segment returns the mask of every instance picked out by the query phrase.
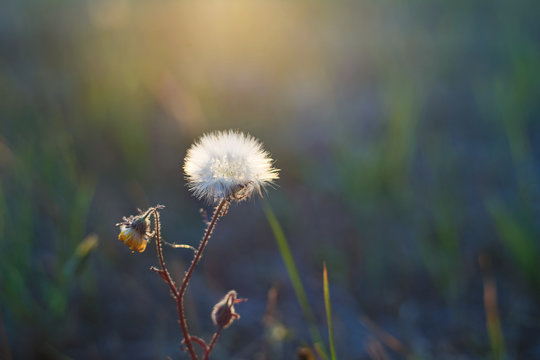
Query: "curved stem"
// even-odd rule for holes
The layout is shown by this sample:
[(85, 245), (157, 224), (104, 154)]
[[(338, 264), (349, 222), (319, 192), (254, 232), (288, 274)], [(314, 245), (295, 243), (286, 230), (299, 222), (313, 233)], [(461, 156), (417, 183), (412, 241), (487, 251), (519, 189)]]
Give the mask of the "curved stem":
[(183, 279), (181, 287), (176, 298), (180, 324), (184, 337), (186, 345), (191, 355), (194, 360), (198, 359), (193, 349), (184, 314), (184, 306), (183, 308), (184, 295), (193, 272), (201, 257), (205, 247), (211, 235), (217, 221), (221, 215), (222, 211), (229, 200), (223, 198), (215, 209), (211, 221), (206, 229), (202, 240), (191, 264)]
[(219, 336), (221, 331), (224, 328), (220, 327), (219, 327), (217, 331), (214, 334), (212, 338), (211, 342), (208, 347), (208, 348), (205, 353), (204, 360), (208, 360), (209, 358), (209, 356)]
[(203, 339), (200, 338), (195, 336), (191, 336), (190, 339), (191, 337), (192, 342), (199, 344), (203, 349), (205, 353), (205, 355), (208, 350), (207, 344), (205, 343)]
[[(154, 208), (155, 231), (156, 241), (156, 245), (158, 257), (162, 270), (162, 274), (165, 280), (168, 284), (171, 290), (173, 296), (177, 304), (177, 308), (180, 309), (181, 300), (180, 293), (177, 288), (171, 276), (166, 267), (163, 256), (162, 249), (162, 242), (160, 230), (159, 212)], [(186, 322), (185, 321), (183, 311), (178, 310), (179, 322), (183, 332), (186, 345), (191, 356), (193, 360), (197, 360), (198, 358), (195, 352), (187, 330)]]
[(162, 241), (160, 231), (160, 227), (159, 212), (154, 207), (153, 211), (155, 224), (155, 229), (156, 245), (159, 262), (162, 269), (162, 273), (171, 290), (173, 297), (177, 300), (179, 293), (177, 288), (171, 276), (166, 267), (162, 251)]

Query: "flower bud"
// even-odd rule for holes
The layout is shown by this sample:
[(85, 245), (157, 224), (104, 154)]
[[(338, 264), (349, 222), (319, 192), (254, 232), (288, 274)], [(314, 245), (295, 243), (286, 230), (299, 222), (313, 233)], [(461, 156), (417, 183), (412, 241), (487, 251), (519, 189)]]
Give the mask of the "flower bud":
[(234, 304), (248, 300), (246, 299), (237, 299), (237, 293), (235, 290), (231, 290), (215, 305), (212, 311), (211, 316), (214, 324), (223, 329), (229, 327), (235, 319), (241, 318), (237, 313), (235, 313)]
[(153, 209), (149, 209), (144, 213), (139, 210), (139, 215), (135, 216), (131, 215), (129, 218), (124, 217), (123, 222), (116, 224), (120, 229), (119, 240), (128, 245), (132, 252), (136, 251), (143, 252), (146, 248), (149, 238), (152, 234), (150, 232), (150, 224), (149, 215)]

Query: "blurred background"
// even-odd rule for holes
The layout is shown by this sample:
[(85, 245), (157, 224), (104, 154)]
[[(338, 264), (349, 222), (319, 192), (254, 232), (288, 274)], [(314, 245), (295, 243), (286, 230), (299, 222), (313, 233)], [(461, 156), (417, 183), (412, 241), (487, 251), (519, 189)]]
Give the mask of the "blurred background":
[[(286, 236), (324, 341), (328, 342), (323, 296), (322, 263), (327, 262), (338, 359), (540, 359), (539, 201), (540, 197), (540, 7), (536, 1), (250, 1), (6, 0), (0, 18), (0, 359), (186, 359), (179, 349), (180, 335), (175, 306), (166, 285), (149, 267), (158, 264), (153, 245), (143, 254), (133, 254), (118, 239), (117, 221), (141, 208), (163, 203), (162, 219), (165, 241), (198, 245), (204, 226), (199, 209), (206, 206), (188, 193), (181, 168), (186, 150), (199, 135), (212, 130), (237, 129), (259, 138), (275, 159), (282, 177), (264, 198), (233, 206), (216, 230), (188, 290), (186, 308), (193, 333), (208, 339), (214, 330), (210, 317), (211, 307), (231, 288), (250, 300), (237, 306), (241, 319), (223, 333), (213, 354), (216, 359), (293, 359), (314, 344), (262, 206), (271, 205)], [(166, 248), (165, 255), (177, 281), (192, 258), (191, 250)]]

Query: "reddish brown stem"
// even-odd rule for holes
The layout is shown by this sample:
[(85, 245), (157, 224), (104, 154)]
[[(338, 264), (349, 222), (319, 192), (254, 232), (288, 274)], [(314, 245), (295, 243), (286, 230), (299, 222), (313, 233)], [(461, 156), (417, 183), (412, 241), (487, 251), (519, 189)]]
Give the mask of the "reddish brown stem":
[(204, 356), (204, 360), (208, 360), (209, 358), (209, 356), (219, 336), (222, 329), (222, 327), (219, 327), (217, 331), (215, 332), (209, 345), (207, 350), (206, 351)]
[(211, 220), (206, 230), (202, 240), (191, 264), (184, 278), (180, 289), (176, 298), (177, 302), (177, 308), (179, 315), (180, 324), (182, 329), (186, 345), (190, 351), (191, 356), (194, 360), (198, 359), (193, 350), (193, 348), (185, 319), (183, 305), (184, 295), (193, 272), (201, 257), (205, 247), (211, 235), (217, 221), (221, 215), (222, 211), (229, 200), (223, 198), (215, 209)]
[(187, 330), (186, 322), (185, 321), (183, 311), (180, 311), (181, 307), (181, 301), (180, 294), (175, 284), (166, 267), (163, 256), (162, 249), (162, 241), (160, 232), (160, 228), (159, 213), (155, 208), (154, 213), (155, 227), (156, 245), (158, 257), (162, 270), (161, 274), (164, 279), (168, 284), (171, 290), (173, 296), (177, 304), (178, 311), (179, 321), (184, 337), (186, 346), (193, 360), (197, 360), (198, 358), (195, 352)]
[(162, 251), (162, 241), (160, 231), (160, 226), (159, 213), (156, 208), (153, 211), (155, 223), (155, 229), (156, 245), (158, 257), (162, 271), (160, 273), (169, 286), (173, 296), (176, 300), (179, 294), (178, 290), (171, 276), (166, 267)]
[[(158, 271), (169, 286), (173, 296), (177, 304), (178, 317), (184, 338), (184, 342), (193, 360), (199, 360), (194, 350), (192, 342), (195, 339), (189, 333), (184, 313), (183, 300), (187, 286), (196, 266), (200, 260), (205, 247), (209, 239), (218, 220), (229, 203), (229, 199), (224, 199), (216, 206), (211, 220), (206, 229), (202, 240), (196, 252), (193, 260), (183, 280), (180, 290), (179, 291), (166, 267), (162, 251), (162, 242), (160, 230), (160, 225), (158, 208), (153, 209), (155, 224), (155, 229), (156, 245), (159, 261), (162, 271)], [(204, 346), (205, 353), (204, 358), (207, 359), (213, 346), (219, 335), (221, 329), (216, 332), (208, 349)], [(200, 344), (197, 337), (195, 341)]]
[(208, 348), (207, 345), (204, 340), (198, 337), (194, 336), (190, 336), (192, 342), (199, 344), (203, 349), (206, 355), (207, 350), (208, 352)]

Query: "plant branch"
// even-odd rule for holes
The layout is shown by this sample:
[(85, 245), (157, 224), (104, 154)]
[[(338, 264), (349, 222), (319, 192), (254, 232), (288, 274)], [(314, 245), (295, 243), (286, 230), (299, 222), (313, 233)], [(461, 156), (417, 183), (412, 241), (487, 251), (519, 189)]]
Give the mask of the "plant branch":
[(179, 293), (177, 288), (171, 276), (166, 267), (162, 251), (162, 240), (161, 238), (159, 214), (158, 209), (154, 208), (153, 210), (155, 225), (155, 229), (156, 245), (159, 262), (162, 269), (160, 273), (169, 286), (173, 296), (177, 301)]
[(208, 352), (208, 348), (207, 345), (204, 340), (196, 336), (190, 336), (192, 342), (199, 344), (203, 349), (206, 355), (207, 350)]
[(223, 328), (221, 327), (220, 326), (214, 334), (206, 352), (205, 353), (204, 360), (208, 360), (209, 358), (210, 353), (212, 350)]
[(215, 209), (211, 220), (206, 229), (202, 240), (191, 264), (184, 278), (180, 289), (176, 298), (180, 324), (184, 337), (185, 343), (191, 355), (194, 360), (198, 359), (194, 352), (192, 344), (184, 314), (184, 309), (183, 304), (185, 292), (187, 288), (190, 279), (198, 262), (199, 262), (205, 247), (212, 233), (216, 223), (230, 199), (222, 199)]
[(155, 231), (156, 241), (156, 245), (159, 262), (162, 269), (160, 272), (163, 278), (168, 284), (171, 290), (173, 296), (177, 304), (178, 311), (179, 321), (182, 331), (184, 335), (184, 339), (189, 352), (193, 360), (197, 360), (198, 358), (195, 352), (191, 341), (189, 335), (184, 317), (183, 311), (180, 311), (181, 307), (181, 302), (180, 293), (177, 288), (165, 265), (164, 259), (162, 251), (162, 240), (160, 230), (159, 212), (154, 208)]

